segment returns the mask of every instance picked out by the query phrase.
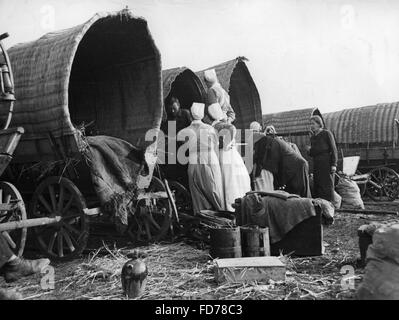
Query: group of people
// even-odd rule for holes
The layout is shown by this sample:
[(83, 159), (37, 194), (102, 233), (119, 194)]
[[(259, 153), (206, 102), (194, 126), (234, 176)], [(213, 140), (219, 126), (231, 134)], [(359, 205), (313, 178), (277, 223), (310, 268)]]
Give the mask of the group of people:
[(218, 81), (215, 70), (209, 70), (204, 73), (208, 88), (207, 109), (203, 103), (193, 103), (191, 110), (192, 121), (187, 127), (178, 132), (177, 139), (187, 141), (189, 154), (188, 169), (188, 182), (191, 193), (194, 213), (198, 214), (201, 210), (234, 211), (233, 206), (235, 199), (242, 197), (251, 190), (251, 184), (249, 174), (236, 146), (236, 128), (232, 123), (235, 119), (235, 114), (230, 104), (229, 94), (223, 89)]
[(261, 124), (254, 122), (249, 127), (253, 134), (253, 163), (248, 170), (237, 149), (236, 134), (237, 130), (233, 124), (235, 120), (235, 113), (230, 103), (230, 98), (228, 94), (219, 83), (215, 70), (206, 70), (204, 76), (208, 88), (206, 104), (198, 103), (193, 103), (191, 110), (182, 109), (177, 98), (171, 97), (168, 109), (168, 120), (176, 120), (177, 140), (187, 142), (189, 162), (186, 168), (188, 184), (192, 198), (194, 214), (204, 210), (227, 211), (234, 212), (233, 205), (236, 199), (242, 197), (251, 190), (269, 192), (283, 188), (288, 193), (296, 194), (304, 198), (322, 198), (332, 202), (334, 198), (334, 175), (337, 164), (337, 152), (333, 135), (324, 128), (323, 120), (318, 115), (310, 118), (312, 134), (308, 152), (313, 159), (313, 196), (311, 191), (309, 177), (309, 166), (296, 145), (288, 142), (278, 136), (274, 127), (269, 125), (263, 133)]

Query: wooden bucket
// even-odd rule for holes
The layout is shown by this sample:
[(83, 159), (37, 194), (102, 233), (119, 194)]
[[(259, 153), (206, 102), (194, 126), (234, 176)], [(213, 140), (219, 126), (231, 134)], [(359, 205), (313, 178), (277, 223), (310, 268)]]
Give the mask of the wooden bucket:
[(242, 257), (241, 239), (240, 228), (214, 228), (210, 230), (210, 245), (211, 243), (210, 255), (214, 258), (238, 258)]
[(245, 227), (240, 227), (241, 232), (242, 250), (242, 257), (253, 257), (266, 256), (270, 256), (270, 249), (269, 232), (269, 228), (260, 228), (257, 226), (249, 226)]

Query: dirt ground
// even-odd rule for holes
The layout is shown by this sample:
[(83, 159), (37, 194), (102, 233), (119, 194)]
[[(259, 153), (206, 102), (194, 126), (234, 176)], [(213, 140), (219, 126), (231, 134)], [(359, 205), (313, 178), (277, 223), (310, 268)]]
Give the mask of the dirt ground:
[[(299, 258), (282, 257), (287, 265), (286, 283), (255, 283), (243, 285), (218, 285), (214, 279), (213, 265), (207, 250), (201, 250), (184, 242), (159, 244), (139, 248), (148, 255), (146, 259), (149, 271), (146, 293), (140, 299), (263, 299), (316, 299), (356, 299), (356, 289), (361, 282), (363, 270), (358, 264), (359, 252), (357, 231), (358, 227), (373, 221), (386, 221), (394, 219), (393, 215), (363, 215), (347, 213), (336, 214), (334, 225), (324, 228), (325, 255), (319, 257)], [(132, 248), (112, 248), (106, 247), (101, 250), (94, 251), (78, 260), (62, 264), (53, 264), (55, 271), (54, 289), (43, 290), (41, 284), (47, 284), (42, 275), (25, 279), (13, 284), (6, 284), (1, 278), (0, 286), (18, 291), (26, 300), (46, 299), (89, 300), (98, 300), (125, 299), (122, 294), (120, 275), (121, 268), (127, 260), (126, 253)], [(354, 271), (353, 282), (342, 280), (345, 270)], [(384, 208), (377, 205), (369, 208), (380, 210)], [(397, 210), (391, 204), (388, 210)]]

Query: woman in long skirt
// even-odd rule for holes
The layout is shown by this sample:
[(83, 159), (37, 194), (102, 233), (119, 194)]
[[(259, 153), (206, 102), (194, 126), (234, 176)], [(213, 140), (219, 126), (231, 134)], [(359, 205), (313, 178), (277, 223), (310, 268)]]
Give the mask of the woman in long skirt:
[[(224, 211), (225, 209), (221, 171), (218, 156), (218, 139), (215, 131), (213, 127), (202, 122), (204, 115), (205, 104), (194, 103), (191, 109), (193, 120), (190, 126), (182, 130), (178, 134), (178, 140), (183, 141), (188, 138), (187, 146), (189, 150), (188, 169), (188, 174), (189, 186), (193, 204), (194, 214), (198, 214), (201, 210), (207, 210)], [(182, 162), (183, 152), (178, 152), (178, 161)]]
[(251, 183), (249, 174), (243, 160), (236, 147), (236, 128), (232, 125), (221, 121), (223, 118), (223, 112), (219, 104), (216, 103), (209, 106), (208, 111), (209, 115), (213, 118), (214, 122), (212, 124), (218, 133), (219, 139), (219, 158), (222, 176), (226, 211), (234, 212), (235, 210), (232, 205), (234, 204), (236, 199), (244, 197), (246, 193), (251, 191)]
[(314, 186), (314, 191), (313, 198), (321, 198), (332, 202), (334, 198), (334, 173), (336, 172), (337, 162), (337, 150), (334, 137), (332, 133), (324, 128), (324, 124), (320, 116), (313, 116), (311, 119), (311, 127), (313, 134), (311, 138), (311, 147), (309, 153), (313, 160)]

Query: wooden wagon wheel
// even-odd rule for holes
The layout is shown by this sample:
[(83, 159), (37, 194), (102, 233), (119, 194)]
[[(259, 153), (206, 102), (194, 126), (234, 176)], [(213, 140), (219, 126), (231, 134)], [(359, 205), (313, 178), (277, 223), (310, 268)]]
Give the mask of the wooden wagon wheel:
[(191, 194), (189, 192), (184, 186), (176, 181), (169, 181), (169, 186), (173, 194), (177, 209), (179, 213), (182, 212), (192, 215), (193, 215), (193, 210)]
[[(18, 209), (10, 211), (0, 211), (0, 224), (3, 223), (9, 222), (26, 220), (27, 216), (25, 206), (21, 195), (15, 186), (7, 182), (0, 181), (0, 203), (7, 204), (14, 202), (19, 202), (19, 206)], [(25, 246), (26, 239), (27, 233), (27, 228), (1, 232), (2, 234), (7, 241), (14, 254), (18, 256), (22, 256)]]
[[(167, 235), (171, 227), (172, 208), (171, 207), (168, 198), (163, 199), (150, 199), (149, 202), (152, 202), (150, 206), (147, 205), (145, 200), (140, 200), (136, 212), (131, 219), (128, 232), (133, 241), (137, 243), (149, 243), (163, 240)], [(150, 185), (145, 191), (147, 193), (166, 192), (165, 186), (161, 180), (154, 176)]]
[(34, 228), (37, 241), (41, 252), (51, 259), (63, 261), (75, 258), (80, 255), (86, 246), (89, 234), (89, 226), (84, 210), (87, 208), (85, 200), (77, 187), (69, 179), (58, 177), (48, 177), (37, 188), (33, 195), (30, 208), (29, 213), (32, 218), (52, 217), (61, 216), (61, 221), (56, 224), (38, 227)]
[(366, 186), (366, 193), (372, 200), (377, 201), (394, 201), (398, 197), (399, 191), (399, 176), (393, 169), (386, 167), (374, 168), (370, 173), (370, 180)]

